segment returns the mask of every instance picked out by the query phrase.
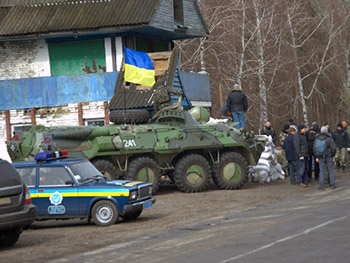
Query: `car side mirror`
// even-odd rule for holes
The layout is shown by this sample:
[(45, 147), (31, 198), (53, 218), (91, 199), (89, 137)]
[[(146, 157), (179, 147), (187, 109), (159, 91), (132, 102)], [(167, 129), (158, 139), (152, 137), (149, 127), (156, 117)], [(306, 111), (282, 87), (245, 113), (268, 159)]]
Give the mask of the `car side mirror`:
[(67, 185), (74, 185), (74, 182), (71, 180), (69, 180), (64, 183)]

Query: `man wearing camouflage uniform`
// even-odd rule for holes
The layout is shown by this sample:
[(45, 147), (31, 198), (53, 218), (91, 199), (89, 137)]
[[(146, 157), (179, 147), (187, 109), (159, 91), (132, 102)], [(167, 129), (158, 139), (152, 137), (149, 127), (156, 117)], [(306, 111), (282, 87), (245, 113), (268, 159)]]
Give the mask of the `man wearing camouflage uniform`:
[[(350, 137), (350, 126), (349, 126), (347, 121), (345, 120), (343, 120), (341, 124), (342, 124), (343, 130), (344, 128), (347, 132), (349, 136)], [(349, 167), (350, 165), (350, 147), (349, 149), (350, 144), (347, 149), (346, 157), (346, 161), (347, 165), (345, 166)], [(349, 137), (349, 141), (350, 139)]]
[(155, 110), (156, 111), (160, 110), (173, 104), (171, 100), (170, 93), (181, 95), (183, 94), (183, 92), (176, 90), (173, 89), (162, 84), (156, 83), (158, 84), (155, 90), (154, 98), (154, 102)]
[(170, 93), (181, 95), (183, 95), (183, 92), (173, 89), (169, 87), (164, 84), (165, 80), (165, 76), (164, 75), (163, 79), (159, 79), (156, 83), (154, 87), (154, 113), (152, 119), (153, 120), (155, 120), (161, 113), (161, 112), (165, 111), (169, 109), (176, 110), (182, 109), (181, 96), (180, 97), (178, 102), (174, 104), (173, 104), (171, 100)]
[(338, 123), (337, 126), (337, 130), (334, 132), (333, 137), (337, 148), (335, 156), (335, 161), (337, 169), (342, 169), (343, 172), (345, 172), (346, 163), (347, 155), (347, 149), (349, 146), (349, 136), (345, 128), (343, 128), (342, 123)]

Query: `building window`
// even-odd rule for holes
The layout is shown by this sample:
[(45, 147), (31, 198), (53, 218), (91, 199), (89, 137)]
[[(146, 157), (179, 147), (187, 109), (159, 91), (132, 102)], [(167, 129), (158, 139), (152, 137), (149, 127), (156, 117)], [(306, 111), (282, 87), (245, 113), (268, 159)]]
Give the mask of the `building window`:
[(174, 20), (179, 23), (183, 25), (184, 23), (184, 15), (183, 0), (174, 0), (173, 4), (174, 12)]
[(102, 73), (106, 72), (105, 48), (103, 39), (96, 39), (98, 40), (80, 41), (75, 42), (53, 43), (49, 43), (49, 50), (51, 73), (52, 76), (62, 76), (79, 74), (83, 74)]
[(32, 126), (32, 124), (14, 124), (16, 125), (11, 125), (11, 131), (13, 136), (14, 136), (18, 135), (17, 136), (22, 133), (29, 130)]

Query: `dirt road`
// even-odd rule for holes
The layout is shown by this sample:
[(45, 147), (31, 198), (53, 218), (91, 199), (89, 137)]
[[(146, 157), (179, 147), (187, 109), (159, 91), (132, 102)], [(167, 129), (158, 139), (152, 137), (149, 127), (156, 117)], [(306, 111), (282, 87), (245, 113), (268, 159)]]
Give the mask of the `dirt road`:
[[(90, 224), (85, 220), (47, 221), (35, 222), (30, 229), (24, 232), (17, 243), (11, 248), (0, 248), (1, 262), (48, 262), (71, 255), (89, 251), (112, 244), (120, 244), (124, 242), (141, 239), (147, 236), (151, 236), (177, 229), (187, 228), (200, 223), (208, 222), (214, 218), (237, 212), (262, 206), (298, 196), (308, 195), (319, 191), (317, 183), (312, 180), (311, 187), (303, 188), (289, 184), (289, 177), (284, 180), (280, 180), (267, 184), (250, 183), (240, 190), (219, 190), (213, 185), (208, 191), (190, 194), (182, 193), (174, 185), (163, 186), (155, 197), (157, 201), (152, 208), (145, 210), (137, 220), (129, 222), (124, 222), (120, 219), (119, 223), (109, 227), (100, 227)], [(349, 178), (350, 174), (337, 174), (336, 179)]]

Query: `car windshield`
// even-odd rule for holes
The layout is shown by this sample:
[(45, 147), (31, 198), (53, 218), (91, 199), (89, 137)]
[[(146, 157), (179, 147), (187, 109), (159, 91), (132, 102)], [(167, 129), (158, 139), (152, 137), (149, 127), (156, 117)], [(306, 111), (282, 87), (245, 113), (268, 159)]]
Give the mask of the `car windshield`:
[(99, 180), (104, 178), (104, 177), (91, 163), (87, 161), (88, 162), (82, 162), (73, 164), (69, 166), (69, 167), (73, 174), (75, 178), (78, 182), (82, 183), (94, 180)]

